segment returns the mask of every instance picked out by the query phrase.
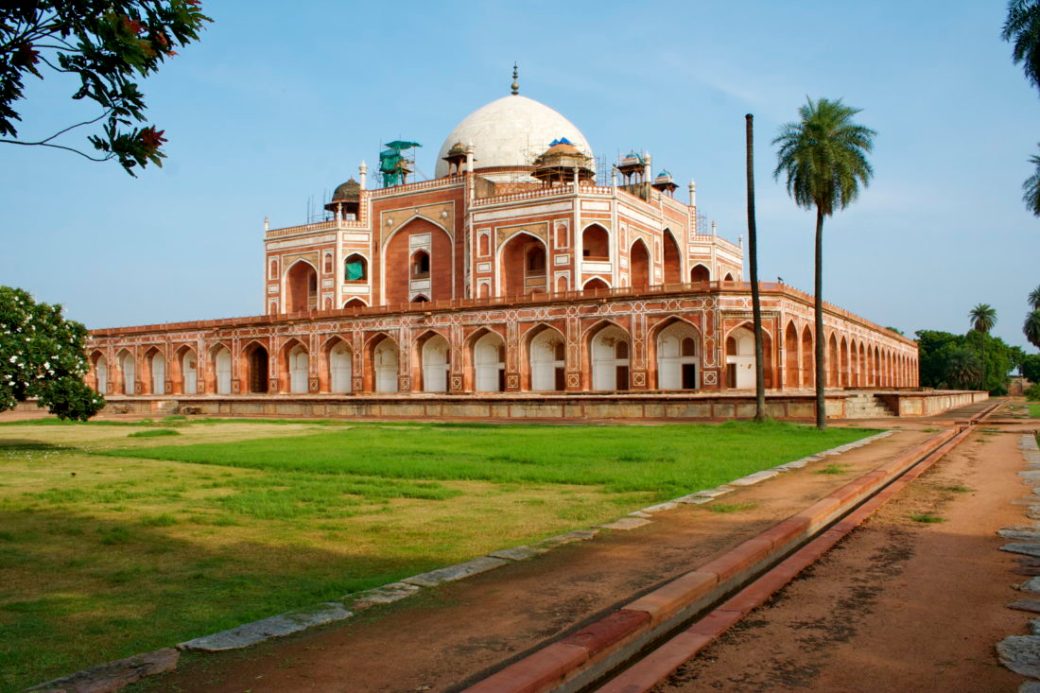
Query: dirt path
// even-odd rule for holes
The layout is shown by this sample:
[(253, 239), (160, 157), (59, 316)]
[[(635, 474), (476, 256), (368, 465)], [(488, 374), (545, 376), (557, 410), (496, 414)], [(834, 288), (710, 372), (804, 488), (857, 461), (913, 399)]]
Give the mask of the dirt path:
[[(900, 692), (909, 691), (1014, 691), (1023, 679), (999, 665), (993, 646), (1007, 635), (1026, 633), (1029, 614), (1006, 609), (1004, 605), (1022, 596), (1012, 587), (1026, 578), (1013, 572), (1020, 560), (998, 549), (1004, 542), (994, 532), (1004, 526), (1027, 524), (1024, 505), (1014, 502), (1030, 493), (1015, 473), (1025, 467), (1017, 444), (1027, 426), (1014, 426), (1015, 432), (987, 432), (986, 427), (936, 465), (802, 576), (713, 645), (679, 670), (659, 691), (743, 691), (784, 690)], [(942, 522), (921, 522), (930, 517)]]
[[(654, 523), (629, 532), (604, 532), (591, 542), (563, 547), (543, 556), (432, 590), (392, 606), (370, 610), (343, 624), (234, 653), (184, 658), (177, 672), (146, 684), (155, 690), (258, 691), (400, 691), (445, 690), (582, 623), (636, 593), (647, 590), (734, 545), (808, 505), (831, 490), (930, 436), (926, 430), (909, 430), (841, 456), (730, 494), (720, 500), (734, 511), (716, 513), (703, 506), (683, 506), (654, 516)], [(816, 473), (834, 463), (839, 473)]]

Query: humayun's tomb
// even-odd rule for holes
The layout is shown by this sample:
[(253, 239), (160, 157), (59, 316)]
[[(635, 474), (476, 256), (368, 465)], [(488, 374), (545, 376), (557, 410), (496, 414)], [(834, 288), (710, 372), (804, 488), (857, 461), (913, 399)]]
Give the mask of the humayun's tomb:
[[(653, 172), (651, 156), (631, 152), (598, 178), (592, 150), (579, 129), (554, 109), (519, 94), (515, 78), (511, 93), (468, 114), (445, 139), (439, 151), (434, 179), (410, 183), (414, 165), (407, 152), (415, 143), (391, 142), (380, 155), (381, 187), (370, 187), (365, 164), (330, 197), (325, 221), (283, 228), (265, 228), (264, 316), (93, 330), (88, 345), (91, 384), (124, 410), (214, 413), (406, 416), (746, 416), (755, 377), (750, 284), (744, 282), (742, 247), (698, 226), (695, 187), (690, 183), (688, 203), (676, 198), (677, 186), (666, 171)], [(829, 414), (842, 416), (852, 389), (899, 397), (899, 389), (917, 387), (917, 343), (836, 306), (824, 305)], [(773, 415), (813, 417), (813, 297), (784, 284), (762, 283), (765, 380)]]

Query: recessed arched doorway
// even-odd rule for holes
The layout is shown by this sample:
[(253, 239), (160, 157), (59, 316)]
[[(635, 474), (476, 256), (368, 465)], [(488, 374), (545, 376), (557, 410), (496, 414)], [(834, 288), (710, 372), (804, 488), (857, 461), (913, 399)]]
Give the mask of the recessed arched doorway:
[(422, 345), (421, 351), (422, 369), (422, 391), (427, 392), (446, 392), (448, 388), (448, 374), (450, 366), (450, 348), (446, 339), (438, 334), (427, 339)]
[(628, 334), (618, 326), (608, 325), (597, 332), (591, 341), (590, 348), (593, 390), (602, 391), (625, 390), (629, 389), (629, 372), (630, 346)]
[(397, 393), (399, 388), (398, 376), (399, 368), (399, 352), (396, 344), (390, 338), (383, 338), (376, 346), (373, 352), (373, 356), (375, 379), (375, 390), (379, 393)]
[(318, 293), (318, 279), (316, 269), (308, 262), (301, 260), (293, 264), (286, 273), (285, 284), (285, 310), (290, 313), (303, 312), (317, 309)]
[(658, 390), (692, 390), (698, 388), (700, 367), (699, 344), (700, 338), (696, 329), (687, 323), (679, 321), (672, 324), (661, 331), (657, 339), (657, 362)]
[(474, 343), (473, 352), (474, 378), (475, 390), (479, 392), (500, 392), (504, 390), (505, 362), (505, 347), (504, 342), (500, 336), (493, 332), (487, 332)]
[(528, 347), (531, 384), (530, 389), (534, 391), (563, 391), (565, 387), (565, 369), (566, 345), (563, 335), (554, 329), (546, 327), (532, 338)]

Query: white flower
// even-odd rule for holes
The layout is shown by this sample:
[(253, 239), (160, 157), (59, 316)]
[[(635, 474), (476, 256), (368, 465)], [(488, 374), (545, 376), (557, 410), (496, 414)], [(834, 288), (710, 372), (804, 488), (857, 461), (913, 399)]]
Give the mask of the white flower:
[(13, 355), (9, 358), (9, 362), (12, 363), (16, 363), (17, 361), (17, 355)]

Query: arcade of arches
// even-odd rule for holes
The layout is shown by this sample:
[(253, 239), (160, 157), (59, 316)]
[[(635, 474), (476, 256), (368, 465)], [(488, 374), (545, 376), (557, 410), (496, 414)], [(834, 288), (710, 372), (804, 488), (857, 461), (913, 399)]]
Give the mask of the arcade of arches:
[[(582, 392), (662, 391), (679, 392), (750, 390), (755, 386), (753, 333), (738, 291), (717, 290), (703, 294), (677, 293), (674, 298), (653, 303), (589, 292), (586, 301), (557, 308), (437, 310), (371, 317), (361, 313), (332, 320), (317, 318), (296, 321), (289, 330), (277, 323), (255, 324), (244, 318), (207, 327), (203, 322), (172, 325), (164, 332), (134, 334), (134, 327), (93, 333), (90, 348), (90, 383), (105, 394), (130, 396), (241, 395), (348, 395), (409, 393)], [(852, 322), (843, 314), (825, 321), (826, 388), (908, 388), (917, 386), (917, 344), (864, 321)], [(808, 391), (814, 386), (814, 337), (810, 302), (797, 293), (782, 288), (766, 294), (768, 318), (764, 326), (765, 386), (772, 391)], [(521, 266), (537, 273), (545, 257), (540, 240), (518, 235), (517, 251), (527, 258)], [(525, 289), (533, 275), (518, 277)]]

